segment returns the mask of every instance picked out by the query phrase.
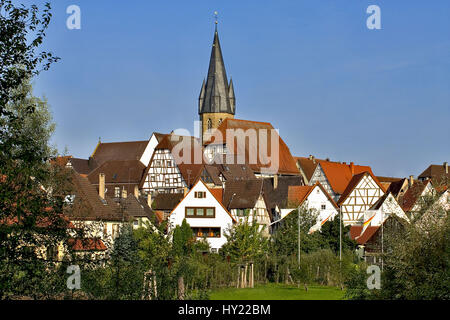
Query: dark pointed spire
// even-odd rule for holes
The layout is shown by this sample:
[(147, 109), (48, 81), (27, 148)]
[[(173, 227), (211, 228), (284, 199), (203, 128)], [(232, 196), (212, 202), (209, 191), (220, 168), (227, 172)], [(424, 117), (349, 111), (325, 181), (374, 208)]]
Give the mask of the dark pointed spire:
[(202, 88), (201, 93), (204, 92), (204, 96), (199, 96), (199, 114), (206, 113), (227, 113), (234, 114), (234, 103), (232, 104), (229, 97), (229, 89), (228, 82), (217, 30), (217, 29), (215, 31), (207, 78), (206, 83)]
[(235, 96), (233, 82), (232, 83), (232, 79), (230, 76), (230, 81), (228, 87), (228, 95), (230, 102), (231, 108), (233, 115), (235, 112)]
[(199, 113), (201, 113), (201, 109), (203, 104), (203, 102), (205, 98), (205, 79), (203, 79), (201, 90), (199, 96)]

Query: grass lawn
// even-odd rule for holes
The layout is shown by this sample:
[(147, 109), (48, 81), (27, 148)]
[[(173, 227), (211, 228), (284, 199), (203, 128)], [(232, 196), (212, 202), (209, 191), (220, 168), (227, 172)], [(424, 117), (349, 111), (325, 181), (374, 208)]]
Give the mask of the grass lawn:
[(342, 300), (345, 292), (336, 287), (314, 286), (309, 286), (307, 293), (303, 287), (297, 288), (297, 286), (281, 284), (267, 284), (265, 285), (259, 285), (254, 288), (239, 289), (233, 288), (229, 288), (214, 290), (210, 291), (210, 299), (213, 300)]

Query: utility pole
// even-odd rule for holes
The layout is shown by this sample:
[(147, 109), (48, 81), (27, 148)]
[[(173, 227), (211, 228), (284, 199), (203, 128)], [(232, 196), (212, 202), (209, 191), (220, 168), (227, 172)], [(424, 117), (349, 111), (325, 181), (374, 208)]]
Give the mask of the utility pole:
[(339, 211), (340, 227), (340, 241), (339, 239), (340, 244), (338, 245), (340, 245), (340, 249), (339, 256), (340, 261), (342, 261), (342, 207), (339, 207)]
[(340, 283), (341, 289), (342, 290), (343, 290), (342, 281), (342, 205), (339, 209), (340, 231), (339, 250), (339, 274), (341, 285)]
[(300, 249), (301, 244), (300, 233), (300, 207), (299, 205), (297, 209), (298, 213), (298, 267), (300, 270), (300, 253), (301, 247)]
[(382, 212), (381, 230), (381, 250), (382, 254), (381, 255), (381, 269), (383, 272), (384, 262), (384, 232), (383, 228), (384, 224), (384, 211), (382, 208), (381, 212)]

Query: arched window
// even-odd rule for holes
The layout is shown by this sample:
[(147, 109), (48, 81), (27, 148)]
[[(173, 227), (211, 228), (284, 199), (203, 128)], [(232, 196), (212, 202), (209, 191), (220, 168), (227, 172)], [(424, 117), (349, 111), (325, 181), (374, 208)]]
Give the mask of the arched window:
[(220, 126), (223, 120), (224, 119), (220, 118), (218, 124)]
[(208, 119), (207, 122), (207, 129), (211, 129), (212, 127), (212, 123), (211, 119)]

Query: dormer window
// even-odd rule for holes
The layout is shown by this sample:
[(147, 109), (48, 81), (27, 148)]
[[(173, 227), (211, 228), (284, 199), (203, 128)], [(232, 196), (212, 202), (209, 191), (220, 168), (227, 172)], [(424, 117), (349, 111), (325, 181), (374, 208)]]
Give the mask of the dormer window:
[(195, 198), (206, 198), (206, 192), (200, 191), (194, 193)]

